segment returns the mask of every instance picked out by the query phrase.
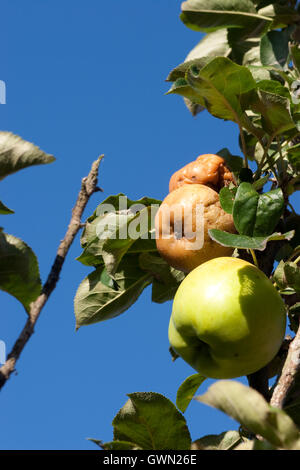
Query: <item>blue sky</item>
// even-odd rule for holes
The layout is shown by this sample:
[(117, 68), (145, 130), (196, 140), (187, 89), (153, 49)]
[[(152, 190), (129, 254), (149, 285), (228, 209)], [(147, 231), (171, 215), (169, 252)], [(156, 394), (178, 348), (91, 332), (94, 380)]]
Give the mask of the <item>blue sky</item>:
[[(106, 155), (100, 170), (100, 184), (104, 189), (104, 194), (96, 193), (89, 204), (84, 216), (88, 217), (102, 198), (122, 192), (132, 199), (147, 196), (163, 199), (168, 191), (168, 182), (172, 173), (200, 154), (216, 152), (226, 146), (234, 153), (239, 153), (236, 126), (216, 119), (205, 112), (195, 119), (186, 110), (180, 97), (164, 95), (169, 87), (165, 80), (169, 70), (180, 63), (202, 36), (187, 29), (179, 20), (180, 2), (172, 0), (122, 1), (106, 2), (97, 0), (79, 1), (3, 0), (1, 32), (2, 55), (0, 79), (7, 83), (7, 105), (0, 105), (1, 129), (11, 131), (36, 144), (56, 157), (56, 162), (50, 165), (28, 169), (11, 176), (1, 182), (0, 199), (9, 207), (15, 210), (15, 215), (2, 217), (1, 224), (7, 232), (22, 238), (33, 248), (39, 259), (41, 275), (44, 281), (51, 266), (59, 242), (65, 232), (82, 177), (88, 173), (92, 161), (102, 152)], [(177, 390), (182, 381), (195, 371), (181, 360), (172, 363), (168, 350), (167, 330), (172, 304), (152, 304), (149, 288), (125, 314), (113, 320), (82, 328), (75, 334), (73, 299), (78, 285), (90, 270), (74, 260), (81, 253), (78, 237), (68, 256), (58, 286), (44, 309), (33, 336), (17, 365), (17, 374), (11, 378), (0, 395), (1, 423), (0, 449), (94, 449), (85, 438), (94, 437), (106, 441), (112, 438), (111, 420), (126, 400), (126, 393), (141, 391), (155, 391), (175, 400)], [(229, 429), (235, 429), (239, 426), (220, 412), (194, 402), (185, 414), (194, 439)], [(26, 320), (22, 306), (13, 298), (1, 292), (0, 339), (5, 341), (9, 350)], [(202, 385), (203, 393), (212, 381)]]

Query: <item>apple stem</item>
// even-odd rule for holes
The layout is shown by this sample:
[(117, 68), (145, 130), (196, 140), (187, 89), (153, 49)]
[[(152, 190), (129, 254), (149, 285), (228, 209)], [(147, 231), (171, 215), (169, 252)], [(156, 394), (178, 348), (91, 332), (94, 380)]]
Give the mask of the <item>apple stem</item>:
[(256, 255), (254, 250), (252, 249), (250, 249), (250, 252), (252, 256), (254, 263), (257, 268), (259, 268), (259, 267)]

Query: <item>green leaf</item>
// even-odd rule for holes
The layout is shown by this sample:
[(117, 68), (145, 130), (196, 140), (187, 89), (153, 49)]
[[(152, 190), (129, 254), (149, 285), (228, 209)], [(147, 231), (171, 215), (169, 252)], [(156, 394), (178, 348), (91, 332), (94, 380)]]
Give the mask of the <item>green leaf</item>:
[[(117, 226), (113, 237), (108, 237), (104, 242), (102, 246), (102, 255), (106, 268), (110, 274), (114, 274), (116, 271), (121, 260), (125, 254), (135, 242), (137, 239), (145, 237), (149, 239), (150, 233), (154, 226), (153, 213), (151, 216), (151, 207), (145, 207), (141, 210), (136, 212), (136, 214), (130, 212), (126, 215), (126, 219), (124, 220)], [(126, 236), (122, 236), (122, 232)]]
[(205, 32), (212, 31), (222, 28), (241, 28), (245, 27), (253, 29), (262, 24), (270, 24), (272, 20), (270, 18), (258, 14), (253, 4), (250, 0), (210, 0), (209, 2), (206, 0), (189, 0), (182, 3), (181, 7), (182, 11), (180, 17), (184, 24), (192, 30)]
[[(228, 29), (228, 42), (232, 49), (230, 56), (233, 61), (241, 65), (261, 66), (260, 55), (260, 40), (259, 31), (257, 31), (258, 36), (254, 38), (252, 33), (250, 38), (243, 34), (244, 30), (242, 31), (236, 28)], [(270, 78), (268, 73), (264, 72), (264, 78)]]
[(214, 116), (226, 120), (231, 120), (248, 130), (252, 134), (261, 136), (261, 130), (254, 126), (244, 110), (247, 109), (252, 101), (251, 93), (256, 89), (256, 83), (247, 67), (239, 66), (227, 58), (223, 57), (219, 57), (211, 60), (207, 65), (200, 69), (195, 66), (190, 67), (186, 75), (186, 80), (197, 96), (199, 104), (204, 105), (209, 112)]
[(96, 267), (104, 264), (104, 261), (102, 257), (102, 245), (98, 243), (98, 240), (95, 240), (95, 243), (91, 243), (91, 244), (86, 246), (80, 256), (75, 259), (83, 264), (83, 265)]
[(271, 234), (277, 225), (282, 214), (284, 209), (284, 199), (282, 191), (279, 187), (266, 193), (260, 194), (259, 197), (256, 216), (255, 224), (253, 232), (253, 236), (263, 236)]
[(181, 415), (172, 402), (162, 395), (151, 392), (143, 392), (129, 394), (129, 399), (113, 420), (114, 434), (114, 439), (133, 442), (138, 447), (144, 450), (189, 450), (191, 445), (191, 438), (184, 417)]
[(255, 440), (252, 440), (243, 438), (243, 441), (237, 445), (234, 449), (234, 450), (239, 451), (249, 450), (253, 450), (255, 444)]
[(156, 242), (155, 238), (148, 238), (146, 239), (138, 239), (132, 244), (128, 250), (128, 254), (133, 254), (151, 253), (155, 254), (157, 253)]
[(252, 183), (252, 187), (257, 191), (263, 188), (263, 187), (268, 181), (270, 177), (270, 175), (263, 176), (265, 177), (260, 178)]
[(114, 287), (109, 287), (105, 279), (107, 280), (107, 273), (105, 268), (99, 267), (85, 278), (80, 285), (75, 296), (74, 303), (76, 322), (77, 329), (82, 326), (102, 321), (116, 317), (125, 311), (135, 302), (146, 286), (150, 284), (152, 280), (151, 274), (145, 272), (140, 269), (138, 260), (135, 255), (127, 255), (120, 264), (118, 270), (114, 275)]
[(261, 8), (258, 10), (258, 14), (272, 18), (272, 24), (270, 25), (270, 29), (282, 28), (293, 23), (297, 23), (300, 19), (299, 15), (295, 9), (289, 6), (280, 4), (279, 2), (271, 2), (271, 4)]
[(287, 151), (287, 157), (295, 172), (298, 174), (300, 173), (300, 144), (297, 144), (293, 146), (288, 148)]
[(234, 450), (238, 451), (245, 450), (276, 450), (277, 448), (265, 440), (251, 439), (245, 439), (243, 436), (242, 440), (243, 439), (241, 443), (234, 447)]
[(259, 82), (256, 98), (252, 102), (250, 107), (255, 112), (259, 113), (261, 116), (262, 128), (273, 138), (280, 134), (291, 130), (296, 129), (296, 125), (291, 115), (290, 108), (290, 100), (287, 96), (288, 90), (281, 86), (275, 80), (269, 81), (267, 90), (265, 90), (266, 86), (266, 81)]
[(172, 300), (180, 284), (185, 277), (184, 273), (172, 267), (163, 259), (158, 254), (148, 253), (141, 253), (139, 257), (139, 261), (141, 269), (153, 276), (152, 291), (152, 301), (158, 303), (162, 303), (169, 300)]
[(13, 173), (30, 166), (51, 163), (56, 159), (51, 155), (47, 154), (42, 151), (36, 146), (9, 132), (0, 132), (0, 180)]
[[(183, 64), (180, 65), (170, 72), (167, 81), (175, 81), (180, 78), (185, 79), (185, 74), (191, 65), (196, 65), (201, 68), (209, 62), (212, 57), (221, 56), (227, 56), (230, 51), (230, 47), (227, 40), (227, 30), (219, 30), (205, 35), (201, 40), (190, 52), (187, 56)], [(203, 105), (192, 101), (194, 95), (192, 90), (186, 84), (185, 93), (190, 95), (190, 99), (185, 97), (184, 100), (187, 107), (194, 116), (205, 109)], [(180, 94), (184, 90), (179, 90)], [(198, 97), (196, 97), (197, 102)]]
[(242, 440), (242, 439), (238, 431), (227, 431), (217, 435), (208, 435), (201, 438), (193, 442), (192, 446), (192, 450), (231, 450), (235, 448)]
[(293, 288), (296, 292), (300, 293), (300, 270), (296, 263), (292, 262), (286, 262), (284, 265), (284, 272), (287, 283), (288, 286)]
[(275, 257), (275, 261), (279, 262), (283, 260), (284, 261), (286, 261), (291, 255), (293, 251), (293, 249), (290, 243), (284, 243), (278, 250), (276, 253)]
[[(293, 248), (295, 251), (299, 246), (299, 255), (300, 253), (300, 215), (291, 213), (284, 221), (284, 229), (285, 231), (294, 230), (295, 234), (290, 244)], [(298, 249), (297, 252), (298, 254)]]
[(201, 112), (205, 110), (205, 107), (199, 104), (193, 102), (187, 98), (184, 97), (183, 99), (185, 104), (187, 108), (194, 117)]
[(208, 232), (211, 239), (224, 246), (228, 247), (232, 247), (240, 249), (250, 249), (262, 251), (266, 248), (266, 246), (269, 241), (284, 240), (288, 240), (292, 238), (294, 234), (293, 230), (284, 234), (279, 233), (275, 233), (267, 237), (251, 237), (243, 235), (232, 234), (216, 229), (210, 229)]
[(192, 86), (190, 86), (186, 80), (182, 78), (178, 78), (173, 84), (167, 93), (166, 92), (167, 95), (172, 94), (177, 94), (187, 99), (192, 103), (204, 109), (205, 109), (205, 100), (194, 90)]
[(255, 222), (259, 198), (259, 194), (255, 191), (251, 183), (243, 182), (238, 188), (235, 198), (232, 212), (235, 226), (240, 234), (243, 235), (252, 236), (254, 231)]
[(242, 169), (243, 165), (243, 158), (241, 157), (236, 155), (232, 155), (228, 149), (227, 148), (223, 148), (217, 152), (217, 156), (218, 155), (225, 159), (228, 165), (232, 172), (238, 172)]
[(277, 81), (275, 80), (259, 80), (261, 81), (257, 82), (257, 87), (259, 90), (267, 92), (281, 96), (281, 97), (290, 99), (291, 97), (288, 88), (287, 88)]
[(220, 190), (219, 197), (221, 206), (224, 211), (230, 214), (232, 214), (233, 209), (233, 205), (236, 191), (237, 188), (229, 189), (229, 187), (225, 187)]
[[(244, 142), (245, 140), (246, 153), (248, 157), (249, 160), (256, 160), (256, 156), (255, 154), (256, 148), (258, 144), (258, 138), (253, 135), (247, 131), (243, 130)], [(243, 146), (241, 138), (241, 134), (239, 137), (239, 144), (241, 151), (243, 147)]]
[[(290, 323), (290, 328), (293, 332), (297, 333), (300, 322), (300, 302), (296, 302), (295, 304), (290, 307), (288, 311), (288, 315)], [(299, 415), (299, 420), (298, 424), (300, 425), (300, 412)]]
[(262, 65), (266, 66), (270, 66), (283, 69), (287, 64), (289, 53), (289, 32), (286, 30), (282, 31), (271, 31), (269, 32), (261, 38), (260, 51), (260, 56)]
[(234, 223), (240, 235), (244, 235), (256, 237), (265, 237), (271, 234), (278, 222), (282, 214), (284, 207), (284, 200), (282, 191), (280, 188), (261, 194), (256, 192), (252, 184), (244, 182), (238, 188), (234, 201), (232, 214), (233, 214)]
[(300, 49), (299, 45), (295, 44), (294, 45), (290, 45), (290, 52), (294, 67), (298, 72), (299, 75), (300, 73)]
[(197, 400), (220, 410), (227, 414), (240, 423), (241, 425), (255, 434), (264, 437), (270, 444), (287, 449), (300, 449), (299, 432), (296, 426), (288, 415), (284, 411), (270, 406), (259, 392), (236, 381), (220, 380), (213, 384), (203, 396), (196, 397)]
[(172, 362), (173, 362), (179, 358), (180, 357), (170, 345), (169, 350), (169, 352), (171, 356)]
[(287, 285), (287, 282), (285, 277), (284, 268), (285, 263), (284, 261), (280, 261), (273, 275), (273, 279), (276, 283), (277, 285), (280, 289), (284, 289)]
[[(258, 82), (262, 80), (269, 80), (271, 79), (271, 75), (270, 71), (268, 67), (260, 66), (258, 60), (259, 54), (259, 50), (260, 52), (259, 46), (257, 46), (257, 50), (255, 52), (254, 58), (251, 57), (251, 54), (249, 60), (245, 53), (245, 57), (243, 61), (243, 65), (246, 65), (249, 69), (252, 75), (256, 82)], [(252, 51), (250, 49), (249, 55)]]
[(252, 450), (276, 450), (276, 447), (265, 440), (260, 440), (257, 439), (253, 440), (253, 445)]
[(199, 374), (194, 374), (190, 376), (182, 383), (177, 392), (176, 403), (177, 408), (183, 413), (185, 412), (187, 408), (194, 396), (196, 392), (200, 386), (207, 377), (202, 376)]
[(14, 211), (10, 209), (6, 206), (0, 201), (0, 214), (6, 215), (9, 214), (13, 214), (14, 212)]
[(12, 295), (22, 303), (26, 311), (29, 312), (31, 302), (35, 301), (41, 292), (42, 287), (41, 283), (37, 258), (31, 248), (20, 239), (0, 231), (0, 289)]
[[(238, 122), (243, 116), (243, 111), (241, 107), (240, 99), (241, 95), (247, 93), (256, 88), (256, 84), (247, 68), (239, 66), (235, 64), (227, 58), (214, 58), (207, 65), (200, 69), (193, 65), (188, 71), (186, 78), (189, 85), (205, 100), (207, 109), (215, 116), (224, 119), (229, 119)], [(219, 73), (222, 69), (222, 74)]]
[(212, 57), (208, 56), (209, 57), (204, 56), (206, 57), (202, 57), (187, 59), (182, 63), (173, 69), (171, 71), (168, 76), (166, 80), (168, 82), (177, 82), (177, 86), (179, 87), (183, 86), (187, 86), (187, 83), (185, 79), (186, 74), (189, 68), (194, 65), (200, 68), (204, 67), (206, 64), (212, 60)]
[(288, 287), (279, 291), (280, 294), (285, 296), (289, 295), (293, 295), (296, 294), (295, 290), (291, 288)]
[[(100, 241), (98, 237), (97, 237), (87, 245), (84, 249), (82, 253), (77, 259), (79, 261), (84, 265), (97, 267), (101, 265), (102, 266), (104, 265), (103, 252), (103, 248), (104, 240)], [(155, 239), (149, 238), (147, 239), (140, 239), (136, 240), (131, 244), (130, 242), (127, 252), (129, 254), (134, 254), (138, 255), (142, 253), (157, 253), (156, 243)]]
[(103, 442), (100, 440), (92, 438), (87, 438), (87, 440), (92, 442), (99, 447), (102, 448), (102, 446)]
[(81, 238), (81, 242), (83, 249), (83, 253), (76, 259), (86, 265), (96, 266), (105, 264), (107, 269), (110, 274), (114, 274), (117, 269), (120, 262), (126, 253), (135, 253), (151, 251), (156, 251), (155, 241), (152, 231), (154, 234), (154, 221), (155, 213), (158, 209), (161, 201), (154, 199), (145, 197), (135, 201), (128, 198), (123, 194), (119, 194), (115, 196), (111, 196), (101, 203), (91, 217), (87, 220), (85, 228)]
[(118, 440), (105, 443), (99, 440), (89, 438), (88, 440), (94, 443), (103, 450), (138, 450), (137, 446), (134, 443), (126, 441), (118, 441)]
[(185, 61), (190, 61), (196, 59), (202, 58), (227, 56), (230, 51), (230, 47), (227, 40), (227, 29), (223, 29), (206, 34), (196, 46), (190, 51), (185, 60)]
[[(117, 224), (115, 214), (126, 216), (130, 208), (136, 209), (136, 205), (142, 205), (146, 207), (153, 205), (158, 207), (161, 203), (161, 201), (153, 198), (146, 197), (136, 200), (132, 200), (122, 193), (115, 195), (111, 195), (99, 204), (94, 212), (87, 220), (85, 228), (81, 237), (81, 246), (83, 247), (96, 238), (98, 231), (101, 236), (104, 233), (111, 231), (113, 233), (115, 232)], [(108, 215), (112, 218), (99, 226), (97, 231), (97, 226), (102, 217), (106, 217)]]
[(251, 169), (249, 168), (242, 168), (240, 172), (239, 171), (238, 179), (240, 185), (242, 182), (253, 183), (253, 173)]

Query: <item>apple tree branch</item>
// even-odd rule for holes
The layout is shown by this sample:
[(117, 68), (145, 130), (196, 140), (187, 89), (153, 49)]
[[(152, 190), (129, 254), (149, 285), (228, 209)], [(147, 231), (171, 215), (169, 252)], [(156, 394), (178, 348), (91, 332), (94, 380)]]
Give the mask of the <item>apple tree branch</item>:
[(289, 346), (287, 357), (280, 376), (276, 385), (271, 399), (270, 404), (275, 407), (283, 408), (288, 397), (295, 383), (296, 379), (300, 373), (300, 327), (299, 327), (296, 335), (291, 342)]
[(84, 210), (92, 194), (102, 189), (97, 186), (98, 180), (98, 173), (100, 163), (104, 156), (102, 154), (97, 160), (93, 162), (91, 169), (87, 177), (83, 178), (80, 190), (74, 207), (69, 225), (65, 235), (58, 248), (55, 259), (47, 279), (38, 298), (31, 304), (27, 321), (7, 358), (6, 362), (0, 369), (0, 389), (4, 386), (12, 373), (14, 372), (16, 363), (22, 352), (25, 346), (34, 332), (34, 328), (42, 310), (56, 286), (65, 260), (72, 243), (82, 225), (81, 220)]

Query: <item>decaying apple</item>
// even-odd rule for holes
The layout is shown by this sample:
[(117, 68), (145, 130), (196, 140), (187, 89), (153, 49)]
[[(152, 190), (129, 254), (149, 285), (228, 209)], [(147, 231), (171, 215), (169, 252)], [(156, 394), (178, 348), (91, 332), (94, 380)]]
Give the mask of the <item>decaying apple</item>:
[(215, 242), (209, 237), (208, 230), (214, 228), (226, 231), (232, 233), (236, 232), (232, 216), (224, 211), (220, 204), (218, 193), (210, 187), (200, 184), (187, 184), (181, 186), (173, 191), (165, 198), (156, 215), (155, 223), (156, 231), (156, 242), (157, 248), (161, 256), (167, 261), (169, 265), (177, 269), (185, 272), (189, 272), (201, 264), (213, 258), (224, 256), (229, 256), (234, 252), (232, 248), (222, 246)]
[(234, 175), (232, 173), (227, 167), (223, 158), (214, 154), (205, 154), (197, 157), (197, 160), (191, 162), (173, 174), (169, 183), (169, 192), (171, 192), (183, 185), (188, 184), (204, 184), (219, 192), (222, 187), (227, 186), (231, 183), (235, 183)]

